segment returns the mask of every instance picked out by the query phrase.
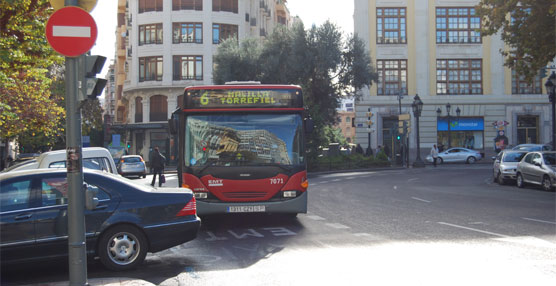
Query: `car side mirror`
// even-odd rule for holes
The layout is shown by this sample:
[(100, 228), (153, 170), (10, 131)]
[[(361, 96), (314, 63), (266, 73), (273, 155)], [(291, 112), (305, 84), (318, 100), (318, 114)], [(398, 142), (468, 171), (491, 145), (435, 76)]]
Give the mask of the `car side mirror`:
[(168, 123), (170, 134), (177, 134), (178, 132), (179, 121), (178, 116), (177, 114), (173, 113), (168, 121)]
[(542, 166), (541, 162), (535, 161), (534, 164), (535, 166), (542, 167)]

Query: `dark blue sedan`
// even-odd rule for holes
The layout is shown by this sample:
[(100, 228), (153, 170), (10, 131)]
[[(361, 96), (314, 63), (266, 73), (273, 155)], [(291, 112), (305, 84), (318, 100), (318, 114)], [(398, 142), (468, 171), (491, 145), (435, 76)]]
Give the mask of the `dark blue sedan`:
[[(133, 268), (143, 262), (147, 252), (158, 252), (189, 241), (196, 237), (200, 226), (200, 220), (196, 214), (196, 201), (190, 189), (153, 188), (135, 183), (119, 176), (98, 171), (84, 170), (84, 181), (89, 188), (98, 190), (99, 203), (95, 210), (85, 210), (87, 253), (89, 257), (98, 257), (104, 266), (113, 270), (127, 270)], [(0, 255), (2, 264), (10, 264), (68, 257), (68, 235), (67, 202), (68, 188), (65, 169), (37, 169), (33, 170), (12, 172), (0, 174)]]

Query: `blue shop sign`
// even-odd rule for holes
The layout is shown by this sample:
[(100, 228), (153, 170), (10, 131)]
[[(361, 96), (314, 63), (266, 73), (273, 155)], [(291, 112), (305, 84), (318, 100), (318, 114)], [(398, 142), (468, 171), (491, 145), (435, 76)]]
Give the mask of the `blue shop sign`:
[[(460, 118), (458, 121), (457, 117), (451, 117), (450, 130), (455, 131), (484, 131), (484, 118)], [(448, 118), (439, 118), (437, 124), (437, 131), (448, 131)]]

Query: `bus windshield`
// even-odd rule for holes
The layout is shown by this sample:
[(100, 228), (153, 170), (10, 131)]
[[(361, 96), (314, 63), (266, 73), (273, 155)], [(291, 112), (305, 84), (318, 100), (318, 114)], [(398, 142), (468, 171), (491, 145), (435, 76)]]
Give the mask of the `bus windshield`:
[(303, 128), (301, 115), (295, 114), (213, 114), (209, 115), (189, 115), (186, 120), (185, 145), (184, 157), (186, 166), (204, 168), (210, 166), (264, 166), (273, 165), (288, 166), (304, 164), (303, 149)]

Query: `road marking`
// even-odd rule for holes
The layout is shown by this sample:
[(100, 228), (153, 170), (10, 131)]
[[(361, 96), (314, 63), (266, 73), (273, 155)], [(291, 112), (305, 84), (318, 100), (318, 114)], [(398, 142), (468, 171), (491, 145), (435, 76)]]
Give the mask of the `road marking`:
[(522, 217), (522, 219), (532, 221), (539, 222), (543, 223), (552, 224), (556, 225), (556, 222), (550, 221), (541, 220), (529, 218)]
[(329, 181), (321, 181), (320, 183), (324, 184), (329, 183)]
[(350, 177), (346, 178), (346, 180), (351, 180), (356, 178), (354, 177)]
[(342, 224), (336, 223), (327, 223), (326, 225), (333, 228), (338, 229), (348, 229), (351, 227)]
[(509, 236), (496, 233), (492, 232), (485, 231), (477, 229), (453, 224), (442, 222), (438, 222), (438, 224), (440, 224), (457, 228), (464, 229), (481, 233), (487, 234), (504, 238), (508, 238)]
[(325, 218), (315, 215), (307, 215), (306, 217), (313, 220), (319, 221), (326, 220)]
[(334, 179), (331, 181), (336, 182), (341, 181), (341, 179)]
[(409, 181), (407, 182), (410, 182), (415, 181), (420, 179), (418, 178), (412, 178), (407, 180)]
[(415, 197), (411, 197), (412, 199), (423, 202), (427, 203), (431, 203), (431, 201), (426, 200)]

